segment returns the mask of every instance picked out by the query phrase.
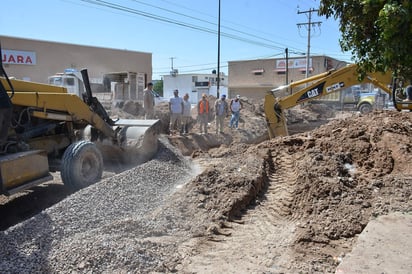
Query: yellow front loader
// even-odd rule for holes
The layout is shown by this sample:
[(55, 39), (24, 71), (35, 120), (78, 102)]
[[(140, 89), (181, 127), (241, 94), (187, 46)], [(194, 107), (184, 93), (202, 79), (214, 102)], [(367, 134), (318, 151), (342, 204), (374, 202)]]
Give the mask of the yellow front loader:
[(80, 189), (100, 180), (104, 168), (115, 165), (122, 166), (139, 164), (150, 159), (156, 153), (158, 146), (158, 120), (112, 120), (97, 99), (92, 96), (87, 70), (81, 70), (86, 89), (83, 98), (67, 92), (66, 88), (50, 85), (19, 80), (9, 79), (1, 64), (0, 77), (0, 194), (10, 195), (33, 186), (52, 179), (51, 172), (60, 171), (63, 183), (73, 189)]

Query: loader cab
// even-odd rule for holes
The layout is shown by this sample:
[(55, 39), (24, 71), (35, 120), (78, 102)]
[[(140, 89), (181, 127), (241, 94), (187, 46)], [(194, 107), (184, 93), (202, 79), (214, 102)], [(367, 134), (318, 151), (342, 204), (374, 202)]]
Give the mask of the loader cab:
[(83, 82), (80, 75), (81, 74), (77, 75), (78, 72), (71, 70), (65, 70), (65, 72), (63, 73), (56, 73), (55, 75), (48, 77), (48, 83), (53, 85), (62, 86), (66, 88), (68, 92), (69, 93), (74, 94), (82, 98), (82, 95), (85, 91)]

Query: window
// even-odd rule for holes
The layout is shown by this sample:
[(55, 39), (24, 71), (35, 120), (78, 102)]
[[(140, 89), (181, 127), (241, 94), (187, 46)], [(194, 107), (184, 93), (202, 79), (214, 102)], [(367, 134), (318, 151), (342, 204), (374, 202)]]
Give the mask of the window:
[(264, 71), (264, 69), (254, 69), (256, 70), (252, 70), (252, 73), (255, 75), (263, 75)]
[(196, 76), (192, 76), (192, 82), (197, 82), (198, 81), (198, 77)]
[(49, 80), (49, 84), (58, 85), (58, 86), (62, 85), (62, 77), (51, 77)]
[(65, 81), (65, 85), (70, 86), (74, 86), (75, 84), (74, 78), (65, 78), (64, 81)]
[(204, 81), (200, 82), (195, 82), (195, 86), (198, 87), (208, 87), (209, 86), (209, 82), (207, 81)]
[[(306, 74), (306, 68), (302, 68), (298, 70), (303, 74)], [(309, 74), (311, 74), (312, 73), (314, 69), (311, 67), (309, 69)]]

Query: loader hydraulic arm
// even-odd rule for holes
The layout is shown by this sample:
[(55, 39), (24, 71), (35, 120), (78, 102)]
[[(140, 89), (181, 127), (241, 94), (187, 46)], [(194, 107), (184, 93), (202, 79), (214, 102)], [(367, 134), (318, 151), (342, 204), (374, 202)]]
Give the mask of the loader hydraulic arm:
[[(77, 96), (73, 94), (69, 94), (65, 88), (56, 86), (19, 80), (15, 79), (9, 79), (14, 89), (14, 95), (12, 99), (12, 103), (17, 106), (32, 107), (35, 112), (35, 116), (45, 119), (78, 122), (84, 121), (100, 131), (106, 136), (113, 139), (115, 141), (117, 138), (117, 133), (112, 127), (111, 123), (105, 120), (105, 117), (102, 117), (100, 113), (94, 111), (91, 106), (88, 105)], [(11, 97), (11, 92), (7, 87), (5, 77), (0, 77), (0, 80)]]
[[(265, 97), (264, 107), (270, 139), (279, 136), (284, 136), (288, 135), (284, 110), (291, 108), (295, 106), (341, 90), (361, 83), (372, 83), (391, 95), (392, 93), (390, 86), (392, 78), (392, 73), (381, 73), (377, 72), (368, 74), (359, 82), (359, 75), (357, 71), (357, 65), (351, 65), (337, 70), (333, 70), (298, 81), (288, 86), (285, 86), (269, 91)], [(308, 85), (295, 93), (281, 97), (276, 95), (283, 89), (304, 84)], [(407, 109), (412, 109), (412, 104), (405, 104), (401, 102), (396, 102), (395, 106), (398, 110)]]
[(84, 121), (91, 125), (102, 132), (106, 136), (113, 139), (116, 139), (116, 132), (99, 114), (92, 111), (89, 106), (84, 103), (79, 97), (73, 94), (61, 93), (33, 92), (15, 92), (15, 96), (13, 98), (13, 104), (18, 106), (18, 105), (30, 107), (37, 109), (34, 114), (37, 117), (45, 119), (80, 122), (78, 121)]

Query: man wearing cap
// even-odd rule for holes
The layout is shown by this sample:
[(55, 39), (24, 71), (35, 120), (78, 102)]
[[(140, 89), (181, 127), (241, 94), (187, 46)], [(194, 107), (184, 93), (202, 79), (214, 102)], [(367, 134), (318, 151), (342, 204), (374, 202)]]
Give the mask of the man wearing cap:
[(226, 100), (226, 96), (227, 95), (223, 94), (220, 99), (215, 101), (215, 105), (216, 127), (216, 134), (220, 133), (224, 133), (224, 120), (229, 114), (229, 108), (228, 104)]
[(242, 107), (242, 104), (240, 100), (240, 95), (237, 95), (236, 98), (232, 99), (230, 104), (230, 108), (232, 115), (230, 121), (229, 127), (233, 129), (233, 125), (237, 130), (240, 117), (240, 111)]
[(202, 99), (198, 102), (197, 108), (198, 112), (198, 119), (200, 123), (200, 129), (201, 133), (207, 133), (207, 129), (209, 118), (209, 109), (210, 111), (209, 101), (207, 100), (207, 96), (204, 92), (202, 95)]

